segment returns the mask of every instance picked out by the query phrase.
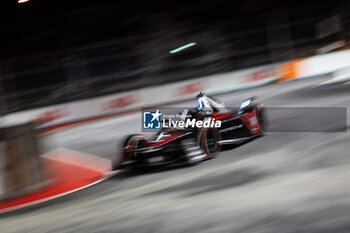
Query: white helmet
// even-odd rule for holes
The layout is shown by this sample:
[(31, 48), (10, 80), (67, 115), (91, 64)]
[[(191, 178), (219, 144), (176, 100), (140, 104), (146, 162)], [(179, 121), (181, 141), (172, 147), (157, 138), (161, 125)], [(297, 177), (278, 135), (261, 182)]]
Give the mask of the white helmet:
[(204, 117), (211, 116), (212, 116), (213, 112), (213, 109), (211, 105), (207, 99), (205, 95), (198, 99), (196, 107), (199, 113), (201, 113)]

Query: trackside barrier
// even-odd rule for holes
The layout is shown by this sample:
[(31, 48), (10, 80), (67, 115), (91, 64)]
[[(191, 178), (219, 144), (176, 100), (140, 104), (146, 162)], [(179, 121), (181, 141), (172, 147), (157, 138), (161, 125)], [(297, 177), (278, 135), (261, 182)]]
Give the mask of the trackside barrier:
[(47, 184), (45, 175), (40, 162), (35, 132), (33, 124), (23, 124), (0, 129), (0, 200), (11, 199), (24, 195), (28, 193), (42, 188)]
[(1, 119), (4, 125), (15, 124), (22, 122), (34, 121), (43, 128), (49, 127), (110, 114), (118, 112), (122, 112), (141, 107), (161, 104), (193, 98), (195, 94), (202, 90), (206, 90), (207, 93), (212, 94), (227, 92), (241, 89), (254, 87), (263, 85), (277, 80), (277, 74), (274, 66), (269, 65), (232, 72), (220, 74), (189, 80), (131, 91), (94, 98), (86, 100), (76, 101), (42, 108), (10, 114)]
[(319, 55), (303, 59), (300, 59), (288, 62), (280, 66), (280, 71), (284, 71), (288, 73), (288, 75), (280, 75), (279, 81), (285, 81), (293, 79), (300, 79), (313, 77), (323, 75), (329, 74), (333, 74), (350, 66), (350, 49), (321, 55)]
[(164, 104), (193, 98), (195, 94), (201, 90), (205, 90), (209, 94), (217, 94), (264, 85), (275, 81), (282, 82), (302, 78), (306, 78), (326, 74), (330, 74), (350, 66), (350, 49), (337, 52), (315, 56), (308, 58), (295, 60), (288, 62), (257, 67), (226, 73), (213, 75), (200, 78), (173, 83), (131, 91), (83, 100), (66, 103), (27, 111), (12, 113), (0, 119), (3, 125), (22, 123), (32, 121), (39, 123), (41, 128), (51, 127), (72, 122), (80, 121), (120, 112), (123, 112), (145, 106), (150, 106), (160, 104)]

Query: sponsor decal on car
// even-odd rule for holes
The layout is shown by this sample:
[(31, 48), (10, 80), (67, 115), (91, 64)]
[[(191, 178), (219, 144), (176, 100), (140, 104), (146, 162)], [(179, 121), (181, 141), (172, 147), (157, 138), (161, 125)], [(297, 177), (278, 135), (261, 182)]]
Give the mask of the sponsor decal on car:
[(237, 125), (230, 127), (220, 130), (220, 133), (223, 133), (228, 131), (232, 131), (243, 127), (243, 124), (238, 124), (240, 125)]

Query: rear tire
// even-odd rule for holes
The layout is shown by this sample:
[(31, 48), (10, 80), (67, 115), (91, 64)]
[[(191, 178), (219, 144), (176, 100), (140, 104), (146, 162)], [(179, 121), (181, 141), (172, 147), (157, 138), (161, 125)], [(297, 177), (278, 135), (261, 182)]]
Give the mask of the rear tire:
[(128, 135), (124, 140), (121, 145), (118, 145), (118, 148), (119, 154), (116, 155), (116, 157), (113, 162), (113, 170), (117, 169), (120, 164), (122, 164), (123, 161), (135, 158), (135, 153), (128, 153), (125, 149), (125, 148), (133, 143), (139, 145), (141, 141), (148, 141), (148, 137), (147, 139), (145, 136), (137, 134), (131, 134), (133, 135)]
[(149, 140), (148, 138), (143, 135), (135, 134), (127, 136), (125, 140), (124, 141), (122, 150), (124, 151), (125, 156), (128, 156), (132, 158), (136, 158), (137, 157), (137, 153), (135, 152), (128, 152), (124, 149), (128, 146), (132, 146), (132, 149), (137, 149), (143, 141), (144, 142), (148, 142)]

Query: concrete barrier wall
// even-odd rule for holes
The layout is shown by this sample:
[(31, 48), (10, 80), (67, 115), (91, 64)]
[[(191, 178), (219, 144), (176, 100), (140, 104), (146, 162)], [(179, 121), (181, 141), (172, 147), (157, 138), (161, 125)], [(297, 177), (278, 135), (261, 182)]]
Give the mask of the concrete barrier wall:
[(36, 136), (33, 125), (29, 124), (23, 124), (5, 128), (0, 128), (0, 200), (15, 198), (45, 187), (47, 183), (46, 176), (39, 159), (39, 155)]

